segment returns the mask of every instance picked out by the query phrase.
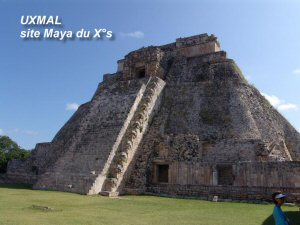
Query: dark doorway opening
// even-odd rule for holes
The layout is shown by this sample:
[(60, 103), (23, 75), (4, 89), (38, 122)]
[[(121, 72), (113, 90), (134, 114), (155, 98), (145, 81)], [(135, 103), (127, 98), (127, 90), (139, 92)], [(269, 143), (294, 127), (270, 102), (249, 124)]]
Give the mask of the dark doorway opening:
[(231, 165), (219, 165), (217, 166), (218, 176), (218, 185), (233, 185), (234, 181), (234, 177), (233, 170)]
[(137, 68), (136, 71), (136, 77), (139, 78), (144, 78), (146, 75), (145, 67), (140, 67), (142, 68)]
[(158, 177), (157, 181), (160, 183), (168, 183), (169, 173), (169, 165), (157, 165), (158, 174), (157, 179)]
[(32, 173), (36, 174), (37, 176), (38, 174), (38, 167), (36, 166), (32, 166), (31, 169)]

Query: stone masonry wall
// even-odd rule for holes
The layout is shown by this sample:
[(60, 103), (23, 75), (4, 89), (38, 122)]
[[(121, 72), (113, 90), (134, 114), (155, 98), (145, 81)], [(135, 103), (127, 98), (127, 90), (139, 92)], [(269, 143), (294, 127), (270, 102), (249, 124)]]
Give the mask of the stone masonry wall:
[[(126, 182), (126, 188), (133, 190), (138, 190), (142, 192), (151, 181), (153, 174), (153, 163), (165, 163), (173, 167), (176, 163), (187, 162), (192, 164), (201, 162), (231, 164), (241, 161), (286, 161), (297, 160), (294, 154), (288, 154), (295, 151), (288, 146), (299, 145), (299, 134), (259, 93), (256, 89), (247, 83), (237, 66), (232, 60), (228, 60), (223, 52), (217, 52), (190, 58), (178, 56), (172, 59), (172, 63), (165, 78), (167, 82), (162, 103), (161, 109), (154, 118), (151, 126), (143, 141), (139, 150), (133, 172)], [(205, 179), (193, 182), (209, 185), (213, 183), (212, 175), (207, 174)], [(186, 179), (179, 174), (177, 179)], [(288, 144), (289, 140), (294, 145)], [(181, 173), (182, 169), (177, 172)]]
[(235, 179), (234, 182), (234, 186), (243, 186), (254, 187), (258, 186), (263, 187), (279, 187), (286, 188), (284, 187), (296, 188), (300, 188), (300, 161), (289, 162), (288, 160), (284, 162), (261, 162), (241, 163), (235, 164), (233, 167)]
[(110, 153), (119, 135), (134, 104), (143, 87), (146, 79), (131, 81), (119, 81), (109, 86), (105, 85), (100, 86), (92, 100), (89, 104), (89, 109), (85, 114), (77, 118), (72, 118), (69, 123), (65, 125), (55, 138), (54, 142), (66, 140), (73, 139), (70, 145), (62, 146), (64, 152), (51, 167), (49, 167), (45, 173), (40, 176), (34, 187), (40, 189), (50, 189), (84, 193), (88, 193), (96, 178), (102, 171)]
[(33, 184), (37, 181), (38, 175), (43, 173), (45, 171), (45, 167), (47, 164), (47, 160), (50, 160), (53, 156), (53, 152), (49, 151), (49, 150), (51, 143), (39, 143), (31, 153), (30, 157), (26, 160), (13, 160), (9, 161), (7, 168), (7, 174), (6, 174), (8, 179), (15, 182), (16, 183), (24, 183)]
[[(203, 198), (211, 198), (215, 195), (225, 199), (228, 198), (242, 200), (270, 200), (272, 192), (280, 190), (289, 195), (289, 201), (295, 201), (300, 202), (300, 180), (299, 176), (300, 168), (300, 162), (245, 162), (232, 165), (234, 185), (213, 185), (213, 172), (217, 166), (212, 164), (192, 163), (172, 163), (169, 170), (170, 180), (169, 184), (156, 183), (150, 182), (147, 187), (147, 192), (150, 192), (158, 194), (166, 194), (176, 196), (185, 196)], [(128, 192), (133, 191), (128, 188)]]
[(163, 74), (164, 72), (162, 67), (160, 66), (164, 53), (160, 48), (154, 47), (150, 47), (146, 48), (143, 48), (136, 51), (132, 52), (125, 56), (125, 58), (122, 63), (122, 74), (125, 79), (135, 79), (139, 78), (139, 70), (144, 70), (144, 76), (148, 77), (153, 76), (160, 77), (158, 78), (163, 78)]

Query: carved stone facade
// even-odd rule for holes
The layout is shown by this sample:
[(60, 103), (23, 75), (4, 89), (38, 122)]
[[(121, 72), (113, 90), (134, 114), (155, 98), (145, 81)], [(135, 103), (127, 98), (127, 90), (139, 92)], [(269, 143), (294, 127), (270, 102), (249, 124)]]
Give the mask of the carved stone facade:
[(111, 196), (128, 193), (146, 193), (196, 197), (210, 199), (214, 194), (224, 198), (249, 199), (265, 199), (274, 189), (284, 189), (291, 194), (293, 200), (300, 201), (300, 135), (278, 111), (271, 106), (258, 90), (247, 82), (235, 62), (226, 56), (226, 52), (222, 51), (216, 37), (212, 35), (203, 34), (185, 38), (179, 38), (173, 43), (161, 46), (151, 46), (131, 52), (118, 62), (117, 72), (113, 74), (105, 74), (93, 98), (81, 106), (50, 143), (38, 144), (29, 159), (25, 162), (13, 161), (9, 163), (6, 177), (9, 182), (20, 182), (34, 184), (34, 188), (67, 191), (88, 194), (101, 194)]

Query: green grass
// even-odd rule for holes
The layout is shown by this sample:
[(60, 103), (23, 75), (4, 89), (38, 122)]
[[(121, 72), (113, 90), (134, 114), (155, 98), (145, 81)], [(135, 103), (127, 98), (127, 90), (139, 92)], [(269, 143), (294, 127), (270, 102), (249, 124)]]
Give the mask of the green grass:
[[(270, 216), (272, 212), (273, 206), (255, 204), (215, 202), (147, 196), (124, 196), (120, 198), (110, 198), (99, 196), (87, 196), (69, 193), (31, 190), (29, 187), (23, 186), (22, 187), (16, 186), (0, 185), (0, 224), (7, 225), (80, 225), (98, 225), (102, 224), (115, 225), (135, 225), (151, 224), (160, 225), (221, 225), (266, 225), (273, 224)], [(283, 207), (284, 211), (289, 213), (294, 219), (300, 221), (299, 212), (298, 207)]]

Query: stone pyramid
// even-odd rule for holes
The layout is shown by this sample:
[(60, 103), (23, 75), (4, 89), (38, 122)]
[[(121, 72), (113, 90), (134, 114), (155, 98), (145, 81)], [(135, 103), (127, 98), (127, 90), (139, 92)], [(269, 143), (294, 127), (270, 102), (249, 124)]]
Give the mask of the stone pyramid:
[[(29, 159), (24, 162), (14, 160), (9, 163), (7, 174), (10, 180), (34, 184), (35, 189), (45, 189), (75, 192), (85, 194), (102, 194), (112, 196), (127, 193), (131, 194), (146, 193), (193, 196), (209, 196), (217, 194), (224, 197), (249, 198), (250, 194), (264, 193), (270, 189), (284, 187), (294, 193), (300, 191), (300, 135), (291, 125), (261, 94), (256, 88), (249, 84), (234, 61), (228, 58), (214, 35), (202, 34), (190, 37), (177, 39), (174, 43), (161, 46), (151, 46), (131, 52), (118, 62), (118, 71), (113, 74), (105, 74), (94, 95), (90, 101), (82, 105), (56, 135), (51, 142), (38, 144)], [(270, 178), (271, 173), (281, 181)], [(245, 197), (239, 193), (250, 193)]]

